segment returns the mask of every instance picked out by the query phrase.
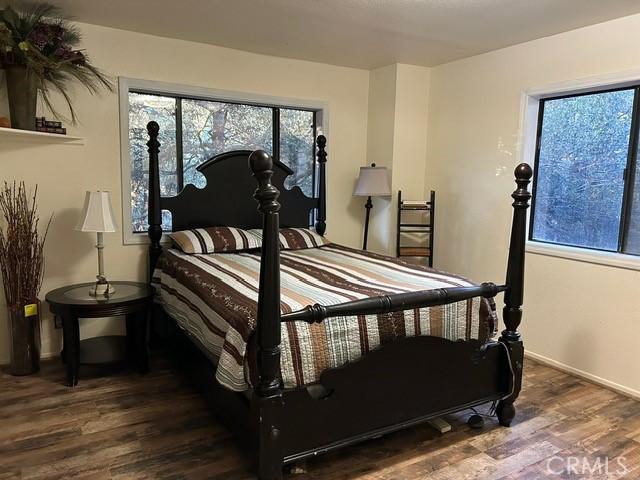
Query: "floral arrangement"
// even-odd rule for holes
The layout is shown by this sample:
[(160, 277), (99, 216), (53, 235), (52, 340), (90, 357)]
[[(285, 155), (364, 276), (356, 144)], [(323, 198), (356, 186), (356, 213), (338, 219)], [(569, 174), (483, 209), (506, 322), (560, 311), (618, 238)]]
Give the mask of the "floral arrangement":
[(17, 11), (10, 6), (0, 11), (0, 64), (1, 68), (25, 67), (28, 73), (36, 75), (38, 82), (38, 88), (47, 107), (54, 112), (49, 95), (52, 90), (61, 94), (67, 103), (72, 121), (76, 123), (76, 116), (67, 89), (67, 84), (76, 79), (92, 93), (97, 93), (102, 88), (112, 91), (113, 87), (109, 79), (94, 66), (90, 62), (85, 52), (78, 48), (81, 38), (80, 32), (61, 15), (59, 9), (49, 4), (40, 3)]

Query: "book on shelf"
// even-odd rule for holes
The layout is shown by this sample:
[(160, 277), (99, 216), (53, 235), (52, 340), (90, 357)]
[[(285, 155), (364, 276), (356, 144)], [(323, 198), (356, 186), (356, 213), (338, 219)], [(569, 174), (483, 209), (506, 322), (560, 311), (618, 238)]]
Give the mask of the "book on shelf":
[(48, 120), (44, 117), (36, 117), (35, 119), (36, 131), (40, 132), (66, 135), (66, 128), (62, 127), (62, 122), (58, 121), (52, 121)]

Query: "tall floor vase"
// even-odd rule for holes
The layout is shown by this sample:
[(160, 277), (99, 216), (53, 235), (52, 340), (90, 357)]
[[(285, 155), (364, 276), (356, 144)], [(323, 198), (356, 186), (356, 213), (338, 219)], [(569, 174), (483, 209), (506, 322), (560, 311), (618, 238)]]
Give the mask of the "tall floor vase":
[(35, 130), (35, 122), (37, 98), (37, 86), (38, 82), (37, 77), (33, 72), (29, 72), (24, 66), (12, 66), (5, 69), (7, 87), (7, 91), (12, 128), (27, 130)]
[[(35, 304), (36, 307), (27, 308), (28, 312), (25, 312), (25, 307), (16, 305), (8, 307), (10, 332), (10, 361), (9, 372), (13, 375), (19, 376), (32, 374), (39, 371), (40, 361), (41, 339), (39, 309), (39, 304)], [(29, 313), (28, 317), (25, 313)]]

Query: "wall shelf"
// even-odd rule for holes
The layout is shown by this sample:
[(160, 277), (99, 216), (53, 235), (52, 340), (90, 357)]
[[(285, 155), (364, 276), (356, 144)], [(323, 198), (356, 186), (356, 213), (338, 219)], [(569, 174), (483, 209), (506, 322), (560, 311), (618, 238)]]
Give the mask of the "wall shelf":
[(82, 137), (33, 131), (15, 129), (3, 127), (0, 127), (0, 141), (5, 138), (8, 140), (10, 138), (15, 140), (41, 143), (58, 144), (69, 144), (80, 145), (84, 144), (85, 139)]

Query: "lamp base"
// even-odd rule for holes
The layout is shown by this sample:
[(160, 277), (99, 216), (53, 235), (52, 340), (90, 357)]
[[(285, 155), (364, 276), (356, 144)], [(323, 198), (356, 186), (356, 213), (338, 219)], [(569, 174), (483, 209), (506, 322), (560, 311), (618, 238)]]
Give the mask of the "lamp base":
[(96, 283), (90, 288), (89, 293), (91, 296), (98, 297), (105, 297), (107, 298), (114, 294), (116, 290), (108, 281), (104, 276), (98, 275)]

